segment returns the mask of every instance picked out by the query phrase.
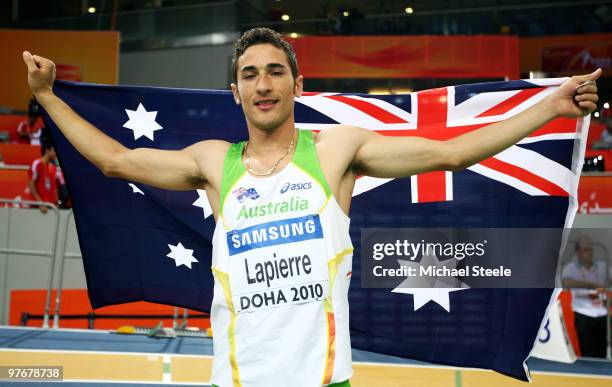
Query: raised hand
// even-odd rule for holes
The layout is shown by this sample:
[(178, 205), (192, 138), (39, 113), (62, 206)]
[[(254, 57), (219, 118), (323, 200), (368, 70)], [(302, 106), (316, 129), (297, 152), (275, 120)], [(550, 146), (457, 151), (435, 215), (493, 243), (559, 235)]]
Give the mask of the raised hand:
[(37, 55), (33, 55), (27, 51), (23, 51), (23, 59), (27, 67), (28, 73), (28, 84), (35, 97), (45, 93), (52, 93), (52, 89), (55, 78), (55, 64), (50, 60)]
[(549, 97), (553, 108), (558, 116), (571, 118), (580, 117), (590, 114), (597, 109), (598, 91), (595, 81), (602, 75), (602, 69), (598, 69), (589, 75), (573, 76), (565, 82)]

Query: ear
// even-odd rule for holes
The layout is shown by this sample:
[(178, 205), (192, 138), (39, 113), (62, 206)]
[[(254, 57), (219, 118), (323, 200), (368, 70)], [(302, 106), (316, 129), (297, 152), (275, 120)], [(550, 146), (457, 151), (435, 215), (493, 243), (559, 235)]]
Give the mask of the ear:
[(236, 104), (239, 105), (241, 104), (239, 93), (237, 87), (238, 86), (234, 83), (231, 83), (230, 85), (233, 96)]
[(295, 79), (294, 90), (294, 94), (296, 97), (300, 97), (302, 95), (303, 91), (303, 77), (304, 76), (300, 75)]

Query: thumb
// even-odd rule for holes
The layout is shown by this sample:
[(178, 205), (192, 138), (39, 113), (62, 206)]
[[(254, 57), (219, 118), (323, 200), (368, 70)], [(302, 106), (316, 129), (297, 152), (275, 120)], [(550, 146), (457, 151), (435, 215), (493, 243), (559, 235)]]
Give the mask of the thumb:
[(29, 72), (32, 72), (38, 69), (38, 66), (37, 66), (31, 53), (27, 51), (24, 51), (22, 55), (23, 55), (23, 59), (27, 67)]
[(577, 77), (578, 81), (582, 82), (587, 81), (594, 81), (598, 79), (601, 75), (602, 74), (602, 70), (603, 69), (599, 68), (589, 74), (584, 75)]

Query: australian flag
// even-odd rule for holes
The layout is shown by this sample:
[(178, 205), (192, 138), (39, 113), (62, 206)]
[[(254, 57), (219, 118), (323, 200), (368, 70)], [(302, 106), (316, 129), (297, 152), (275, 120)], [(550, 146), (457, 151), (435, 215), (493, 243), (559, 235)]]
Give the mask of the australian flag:
[[(370, 289), (360, 287), (360, 234), (362, 228), (383, 227), (563, 228), (571, 226), (576, 209), (576, 195), (588, 124), (587, 119), (557, 119), (506, 150), (461, 172), (434, 172), (403, 179), (358, 178), (353, 194), (351, 231), (355, 250), (352, 285), (349, 295), (352, 345), (356, 348), (448, 365), (488, 368), (524, 381), (530, 379), (526, 363), (547, 310), (555, 293), (553, 289)], [(159, 189), (139, 183), (106, 177), (69, 144), (46, 116), (73, 201), (74, 213), (84, 262), (90, 300), (94, 307), (143, 300), (209, 312), (212, 298), (211, 241), (215, 224), (206, 194), (203, 190), (179, 192)], [(339, 123), (363, 127), (391, 136), (422, 136), (442, 141), (521, 112), (550, 94), (563, 79), (484, 83), (428, 90), (406, 95), (383, 96), (329, 93), (306, 93), (295, 101), (296, 127), (318, 131)], [(84, 118), (128, 148), (147, 147), (176, 150), (206, 139), (220, 139), (235, 142), (245, 139), (247, 132), (243, 114), (228, 91), (112, 86), (56, 82), (54, 92)], [(235, 192), (246, 200), (257, 193)]]

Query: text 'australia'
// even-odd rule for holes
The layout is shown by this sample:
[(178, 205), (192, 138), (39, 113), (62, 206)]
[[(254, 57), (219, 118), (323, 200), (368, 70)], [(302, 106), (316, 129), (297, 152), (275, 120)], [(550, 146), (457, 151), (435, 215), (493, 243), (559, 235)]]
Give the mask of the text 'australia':
[(252, 206), (244, 205), (241, 208), (237, 218), (238, 220), (255, 218), (278, 214), (308, 210), (309, 204), (308, 200), (295, 196), (294, 196), (287, 200), (256, 205)]

